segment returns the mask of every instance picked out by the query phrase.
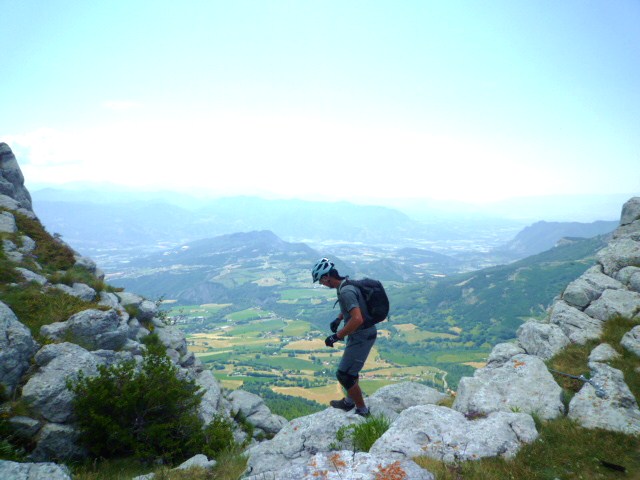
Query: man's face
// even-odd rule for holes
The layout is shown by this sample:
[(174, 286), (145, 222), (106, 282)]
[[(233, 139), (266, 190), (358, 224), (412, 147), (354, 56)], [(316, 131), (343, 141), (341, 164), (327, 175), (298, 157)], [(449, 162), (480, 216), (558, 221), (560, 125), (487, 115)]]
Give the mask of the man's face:
[(330, 287), (329, 276), (326, 274), (321, 277), (320, 276), (319, 282), (322, 286), (323, 285), (327, 287)]

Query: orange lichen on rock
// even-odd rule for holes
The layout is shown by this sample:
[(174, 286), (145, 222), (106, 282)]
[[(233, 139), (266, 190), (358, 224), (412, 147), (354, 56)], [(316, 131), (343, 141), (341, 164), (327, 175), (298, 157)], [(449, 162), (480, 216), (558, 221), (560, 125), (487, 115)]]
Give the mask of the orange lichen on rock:
[(396, 461), (384, 467), (382, 465), (378, 465), (379, 470), (375, 476), (375, 480), (407, 480), (407, 474), (404, 469), (400, 466), (400, 462)]

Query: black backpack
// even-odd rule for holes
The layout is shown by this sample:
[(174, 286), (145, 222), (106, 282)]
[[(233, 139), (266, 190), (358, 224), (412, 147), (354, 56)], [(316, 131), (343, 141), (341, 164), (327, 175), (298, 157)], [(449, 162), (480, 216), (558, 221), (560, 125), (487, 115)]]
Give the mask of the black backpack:
[(388, 315), (390, 307), (389, 300), (385, 290), (381, 282), (377, 280), (366, 278), (359, 280), (352, 280), (347, 278), (343, 285), (352, 285), (358, 288), (363, 296), (366, 304), (370, 319), (365, 319), (365, 327), (367, 328), (386, 319)]

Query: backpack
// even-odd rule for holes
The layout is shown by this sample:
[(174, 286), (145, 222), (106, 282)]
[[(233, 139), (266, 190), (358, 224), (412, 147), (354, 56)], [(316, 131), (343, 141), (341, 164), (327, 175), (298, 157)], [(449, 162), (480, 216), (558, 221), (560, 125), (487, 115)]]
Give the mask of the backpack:
[(385, 290), (381, 282), (377, 280), (366, 278), (359, 280), (352, 280), (347, 278), (343, 285), (352, 285), (358, 288), (363, 296), (371, 319), (365, 319), (365, 329), (386, 319), (388, 315), (390, 307), (389, 300)]

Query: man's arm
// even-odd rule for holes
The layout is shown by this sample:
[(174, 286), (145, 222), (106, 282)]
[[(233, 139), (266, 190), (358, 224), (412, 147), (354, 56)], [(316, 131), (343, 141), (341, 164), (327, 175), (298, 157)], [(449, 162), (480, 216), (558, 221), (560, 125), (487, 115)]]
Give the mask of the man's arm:
[(343, 328), (337, 332), (338, 339), (342, 339), (354, 332), (364, 323), (362, 313), (359, 307), (353, 307), (349, 312), (350, 316), (349, 320)]

